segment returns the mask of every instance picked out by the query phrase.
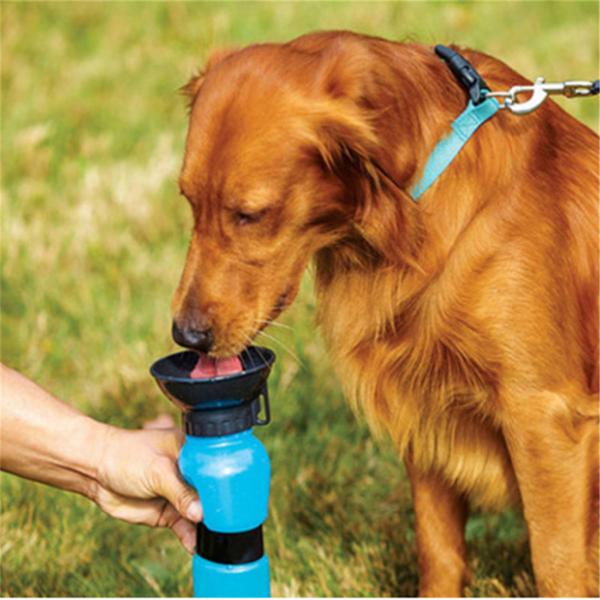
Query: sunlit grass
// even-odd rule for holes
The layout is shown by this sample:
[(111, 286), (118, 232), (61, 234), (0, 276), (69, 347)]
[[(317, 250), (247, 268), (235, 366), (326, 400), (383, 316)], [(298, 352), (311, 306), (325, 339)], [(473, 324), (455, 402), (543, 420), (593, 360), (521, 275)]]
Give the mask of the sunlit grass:
[[(2, 360), (95, 417), (130, 428), (159, 413), (172, 410), (146, 373), (151, 360), (171, 351), (169, 303), (182, 266), (191, 222), (175, 184), (185, 132), (185, 111), (176, 91), (203, 62), (211, 48), (269, 40), (284, 40), (314, 29), (347, 28), (397, 39), (413, 38), (429, 43), (452, 42), (473, 46), (499, 57), (531, 79), (542, 74), (549, 80), (598, 78), (598, 9), (596, 3), (430, 3), (426, 2), (302, 3), (4, 3), (2, 10)], [(293, 329), (270, 328), (268, 333), (289, 348), (290, 353), (269, 339), (262, 340), (279, 354), (271, 385), (274, 422), (261, 435), (273, 461), (272, 503), (266, 534), (276, 595), (414, 595), (417, 579), (409, 488), (402, 467), (388, 446), (378, 446), (345, 405), (312, 320), (313, 302), (310, 277), (306, 277), (299, 299), (282, 321)], [(185, 595), (191, 592), (189, 559), (169, 533), (130, 526), (111, 520), (83, 499), (3, 475), (0, 541), (3, 595)], [(510, 511), (501, 515), (474, 516), (467, 529), (475, 577), (469, 592), (473, 595), (525, 595), (534, 593), (523, 522)], [(577, 117), (597, 129), (597, 100), (560, 101)]]

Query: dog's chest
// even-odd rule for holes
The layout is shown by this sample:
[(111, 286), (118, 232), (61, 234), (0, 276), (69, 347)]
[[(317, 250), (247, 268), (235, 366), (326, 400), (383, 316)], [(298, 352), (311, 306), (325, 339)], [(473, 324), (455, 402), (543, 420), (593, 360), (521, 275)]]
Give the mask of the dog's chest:
[(330, 353), (341, 383), (351, 404), (365, 417), (374, 430), (389, 432), (401, 455), (409, 449), (419, 469), (439, 473), (478, 504), (488, 507), (501, 507), (514, 498), (514, 476), (502, 435), (492, 426), (493, 394), (493, 368), (485, 361), (485, 353), (481, 347), (485, 342), (469, 324), (455, 323), (454, 338), (432, 335), (432, 331), (422, 332), (407, 319), (397, 321), (396, 326), (388, 331), (377, 329), (376, 317), (386, 297), (365, 287), (363, 295), (349, 294), (332, 301), (336, 294), (320, 294), (319, 318)]

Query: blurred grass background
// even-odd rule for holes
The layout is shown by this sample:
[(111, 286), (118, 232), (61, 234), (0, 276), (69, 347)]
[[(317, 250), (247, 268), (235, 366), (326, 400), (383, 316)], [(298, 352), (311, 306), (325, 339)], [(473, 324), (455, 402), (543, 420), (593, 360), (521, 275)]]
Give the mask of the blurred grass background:
[[(594, 2), (457, 2), (103, 3), (2, 3), (2, 360), (95, 417), (128, 428), (171, 408), (146, 371), (151, 360), (171, 351), (169, 303), (181, 270), (191, 223), (187, 208), (177, 193), (176, 179), (186, 127), (185, 107), (176, 92), (216, 46), (288, 39), (315, 29), (345, 28), (399, 40), (409, 38), (431, 44), (455, 42), (495, 54), (531, 79), (542, 74), (549, 80), (598, 78), (598, 4)], [(278, 351), (279, 359), (271, 382), (274, 423), (259, 433), (273, 458), (271, 514), (265, 529), (275, 596), (376, 596), (415, 595), (418, 586), (409, 489), (402, 466), (388, 446), (376, 445), (345, 405), (312, 320), (313, 300), (309, 275), (298, 300), (282, 319), (293, 331), (273, 327), (263, 342)], [(170, 533), (122, 524), (105, 516), (87, 500), (2, 474), (0, 531), (1, 591), (4, 596), (170, 596), (191, 594), (190, 560)], [(474, 578), (469, 596), (535, 595), (523, 521), (510, 511), (497, 515), (473, 515), (467, 529)], [(597, 100), (560, 100), (572, 114), (598, 130)]]

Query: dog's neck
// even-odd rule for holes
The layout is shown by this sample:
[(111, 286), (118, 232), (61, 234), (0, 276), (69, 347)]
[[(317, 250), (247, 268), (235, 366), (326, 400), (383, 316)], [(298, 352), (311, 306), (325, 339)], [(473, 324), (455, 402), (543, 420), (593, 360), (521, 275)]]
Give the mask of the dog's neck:
[[(317, 280), (325, 285), (332, 275), (353, 271), (376, 273), (383, 269), (396, 271), (398, 277), (423, 279), (432, 278), (448, 258), (459, 238), (485, 206), (490, 190), (496, 198), (500, 187), (510, 188), (517, 167), (509, 155), (497, 161), (499, 132), (505, 115), (498, 115), (479, 130), (435, 184), (416, 204), (408, 192), (422, 175), (425, 164), (434, 147), (448, 132), (450, 124), (465, 108), (467, 99), (464, 91), (441, 60), (428, 47), (411, 44), (387, 44), (380, 49), (380, 60), (374, 62), (372, 67), (376, 83), (366, 86), (370, 94), (366, 99), (376, 135), (379, 142), (369, 170), (375, 170), (379, 179), (374, 183), (354, 178), (349, 180), (347, 195), (372, 195), (366, 211), (368, 219), (351, 220), (342, 238), (316, 255)], [(494, 84), (488, 57), (468, 52), (468, 58), (477, 66), (484, 64), (483, 74)], [(493, 188), (481, 184), (486, 181), (493, 182)]]
[[(347, 302), (358, 294), (370, 295), (383, 280), (394, 285), (381, 285), (381, 292), (394, 289), (394, 298), (389, 298), (389, 308), (372, 319), (372, 326), (378, 328), (393, 320), (404, 305), (414, 305), (445, 269), (460, 265), (460, 254), (472, 252), (484, 259), (505, 232), (485, 216), (487, 199), (503, 197), (499, 189), (509, 190), (518, 165), (509, 157), (500, 162), (494, 157), (501, 154), (498, 148), (503, 116), (495, 117), (477, 132), (442, 176), (416, 204), (408, 192), (422, 174), (427, 158), (437, 143), (447, 134), (450, 124), (464, 109), (467, 101), (464, 92), (445, 66), (430, 50), (420, 46), (392, 45), (392, 51), (399, 54), (386, 61), (379, 61), (377, 76), (387, 87), (386, 93), (368, 100), (373, 112), (381, 116), (375, 120), (375, 130), (380, 141), (373, 165), (381, 170), (378, 184), (357, 185), (354, 180), (348, 194), (374, 194), (365, 220), (350, 219), (344, 236), (335, 243), (319, 251), (315, 257), (317, 290), (321, 305)], [(470, 248), (470, 231), (484, 228), (488, 233), (483, 244)], [(322, 306), (321, 315), (335, 320), (335, 310)], [(469, 59), (477, 66), (478, 57), (469, 55)], [(376, 304), (376, 294), (365, 307)], [(493, 78), (484, 69), (483, 74), (494, 83)], [(493, 182), (492, 188), (481, 183)]]

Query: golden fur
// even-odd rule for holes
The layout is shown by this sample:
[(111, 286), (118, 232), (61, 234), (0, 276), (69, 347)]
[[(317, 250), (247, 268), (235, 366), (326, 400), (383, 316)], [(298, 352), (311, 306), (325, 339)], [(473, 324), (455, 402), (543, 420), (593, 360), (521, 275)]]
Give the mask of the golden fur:
[[(375, 431), (390, 435), (407, 464), (414, 494), (422, 595), (458, 595), (468, 575), (463, 534), (467, 503), (494, 509), (522, 500), (530, 534), (534, 568), (540, 593), (550, 595), (597, 594), (598, 358), (598, 136), (550, 101), (526, 118), (501, 112), (482, 127), (417, 205), (406, 192), (420, 178), (426, 159), (465, 104), (465, 94), (431, 48), (417, 44), (398, 44), (341, 31), (308, 35), (286, 44), (265, 44), (215, 55), (204, 73), (185, 87), (193, 105), (180, 186), (193, 207), (195, 227), (185, 270), (173, 304), (175, 319), (181, 327), (213, 328), (216, 357), (239, 352), (260, 329), (292, 302), (308, 260), (315, 258), (319, 321), (347, 396)], [(526, 81), (497, 59), (466, 49), (464, 53), (495, 90)]]

